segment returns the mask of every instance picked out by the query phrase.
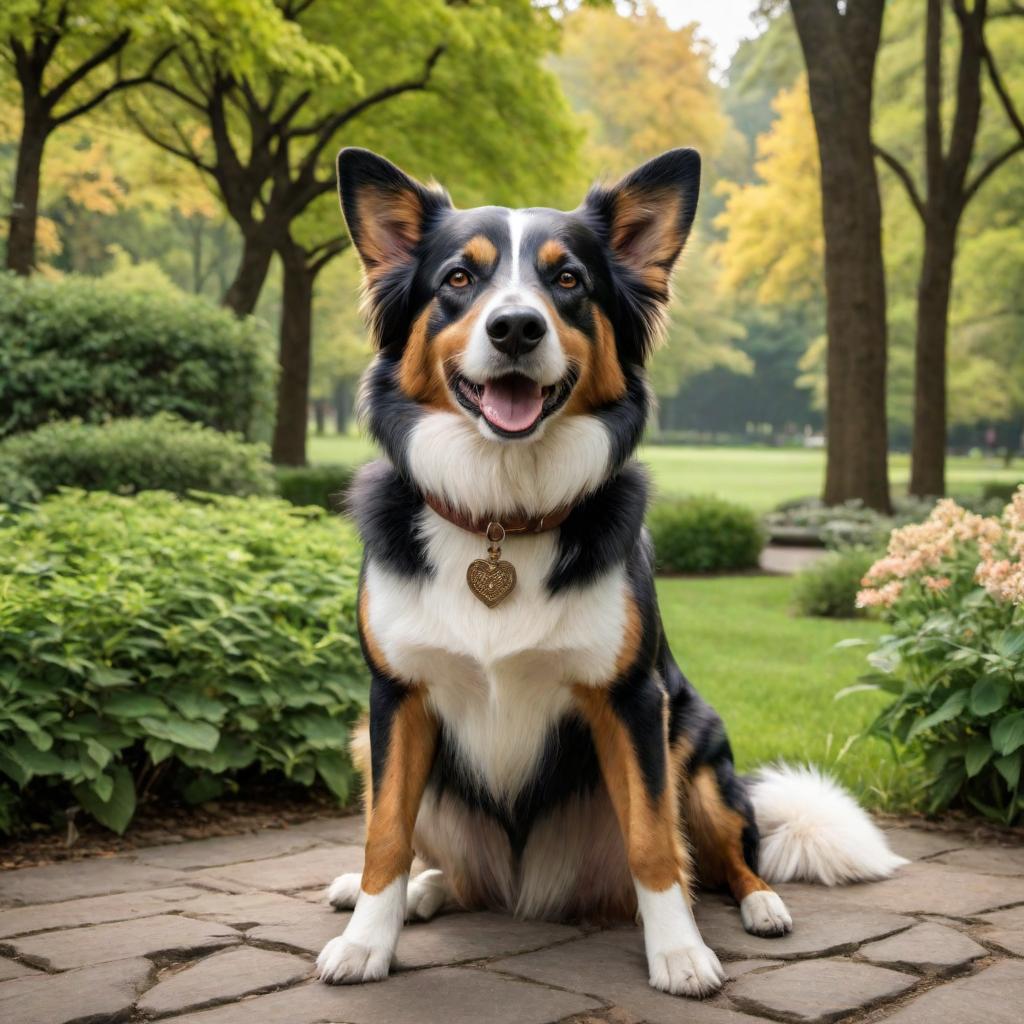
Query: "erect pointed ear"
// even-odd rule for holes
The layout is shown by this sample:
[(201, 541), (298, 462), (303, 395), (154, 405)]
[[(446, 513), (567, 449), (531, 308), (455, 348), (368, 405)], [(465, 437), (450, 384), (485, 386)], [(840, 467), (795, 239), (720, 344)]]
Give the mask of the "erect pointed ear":
[(681, 148), (669, 151), (640, 166), (611, 188), (595, 187), (587, 197), (583, 207), (599, 222), (617, 262), (631, 271), (656, 299), (667, 302), (670, 274), (688, 236), (696, 211), (700, 180), (700, 156), (694, 149)]
[(372, 276), (409, 261), (431, 216), (451, 206), (449, 198), (442, 189), (428, 188), (407, 175), (391, 162), (365, 149), (351, 147), (340, 150), (337, 161), (339, 190), (343, 213), (350, 233), (368, 274)]

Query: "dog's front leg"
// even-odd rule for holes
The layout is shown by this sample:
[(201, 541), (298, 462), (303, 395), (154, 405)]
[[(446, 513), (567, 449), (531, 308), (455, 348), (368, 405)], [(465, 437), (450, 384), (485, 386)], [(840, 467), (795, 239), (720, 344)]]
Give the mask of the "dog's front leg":
[(350, 983), (379, 980), (387, 977), (405, 914), (407, 884), (413, 856), (412, 836), (418, 809), (435, 754), (438, 730), (436, 718), (428, 707), (423, 687), (404, 685), (372, 667), (370, 726), (372, 778), (367, 796), (368, 817), (364, 867), (361, 887), (352, 916), (343, 934), (327, 943), (316, 962), (320, 979), (329, 983)]
[(681, 841), (676, 795), (668, 744), (667, 695), (654, 674), (640, 680), (627, 677), (611, 689), (578, 686), (574, 693), (592, 734), (602, 774), (623, 835), (642, 920), (651, 986), (671, 993), (702, 997), (720, 988), (725, 975), (715, 954), (702, 940), (690, 906), (690, 858)]

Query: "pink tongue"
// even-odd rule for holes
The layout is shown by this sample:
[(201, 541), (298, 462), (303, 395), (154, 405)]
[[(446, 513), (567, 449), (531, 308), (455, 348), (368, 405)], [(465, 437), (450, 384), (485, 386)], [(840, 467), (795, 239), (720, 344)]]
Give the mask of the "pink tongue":
[(508, 432), (521, 432), (532, 426), (541, 415), (543, 404), (542, 390), (540, 385), (524, 376), (512, 375), (489, 381), (484, 385), (481, 401), (481, 408), (486, 419), (496, 426)]

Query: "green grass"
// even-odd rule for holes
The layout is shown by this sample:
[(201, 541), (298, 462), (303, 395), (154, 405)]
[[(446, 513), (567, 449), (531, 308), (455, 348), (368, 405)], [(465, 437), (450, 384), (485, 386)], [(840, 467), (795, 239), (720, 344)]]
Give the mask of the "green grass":
[[(723, 448), (680, 446), (648, 446), (642, 450), (641, 457), (651, 468), (657, 493), (669, 496), (692, 494), (714, 494), (743, 504), (759, 512), (767, 511), (785, 500), (815, 495), (820, 492), (824, 470), (824, 454), (821, 450), (762, 448)], [(1024, 465), (1019, 464), (1007, 470), (998, 459), (955, 456), (947, 458), (948, 489), (954, 494), (978, 493), (982, 484), (991, 481), (1016, 482), (1024, 478)], [(361, 437), (327, 436), (309, 438), (310, 461), (332, 463), (358, 463), (374, 457), (375, 449), (371, 442)], [(909, 456), (894, 453), (890, 458), (891, 479), (896, 493), (905, 493), (909, 472)]]
[(856, 740), (888, 698), (875, 693), (858, 693), (836, 702), (835, 694), (866, 671), (865, 648), (835, 649), (835, 642), (852, 636), (870, 640), (885, 630), (881, 623), (859, 619), (846, 621), (801, 618), (791, 615), (792, 578), (752, 576), (740, 577), (661, 579), (658, 586), (662, 614), (674, 655), (686, 675), (724, 718), (739, 769), (746, 771), (779, 757), (795, 764), (811, 762), (829, 768), (871, 808), (892, 809), (908, 805), (909, 781), (907, 769), (895, 764), (889, 747), (876, 739)]

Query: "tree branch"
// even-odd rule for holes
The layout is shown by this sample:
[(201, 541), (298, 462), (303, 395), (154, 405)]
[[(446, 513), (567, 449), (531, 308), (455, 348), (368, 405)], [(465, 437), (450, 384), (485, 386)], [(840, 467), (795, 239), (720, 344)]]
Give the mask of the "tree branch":
[(916, 212), (923, 220), (925, 216), (925, 206), (909, 171), (894, 155), (873, 142), (872, 146), (874, 154), (890, 167), (903, 185)]
[(43, 97), (45, 102), (51, 109), (72, 88), (90, 74), (94, 70), (123, 50), (130, 38), (131, 30), (125, 30), (117, 36), (81, 64), (61, 82), (55, 86)]
[[(1007, 117), (1022, 139), (1024, 139), (1024, 124), (1004, 84), (996, 66), (993, 56), (982, 35), (981, 44), (981, 55), (986, 67), (989, 79), (999, 98)], [(1024, 15), (1024, 7), (1020, 11)]]
[(155, 134), (138, 114), (126, 103), (125, 110), (129, 118), (142, 135), (150, 142), (159, 148), (188, 162), (198, 169), (211, 175), (215, 175), (215, 168), (204, 162), (181, 135), (179, 130), (179, 136), (184, 148), (179, 149)]
[(1024, 138), (990, 160), (963, 192), (962, 203), (962, 208), (966, 207), (969, 202), (988, 178), (1006, 162), (1018, 153), (1024, 152)]

